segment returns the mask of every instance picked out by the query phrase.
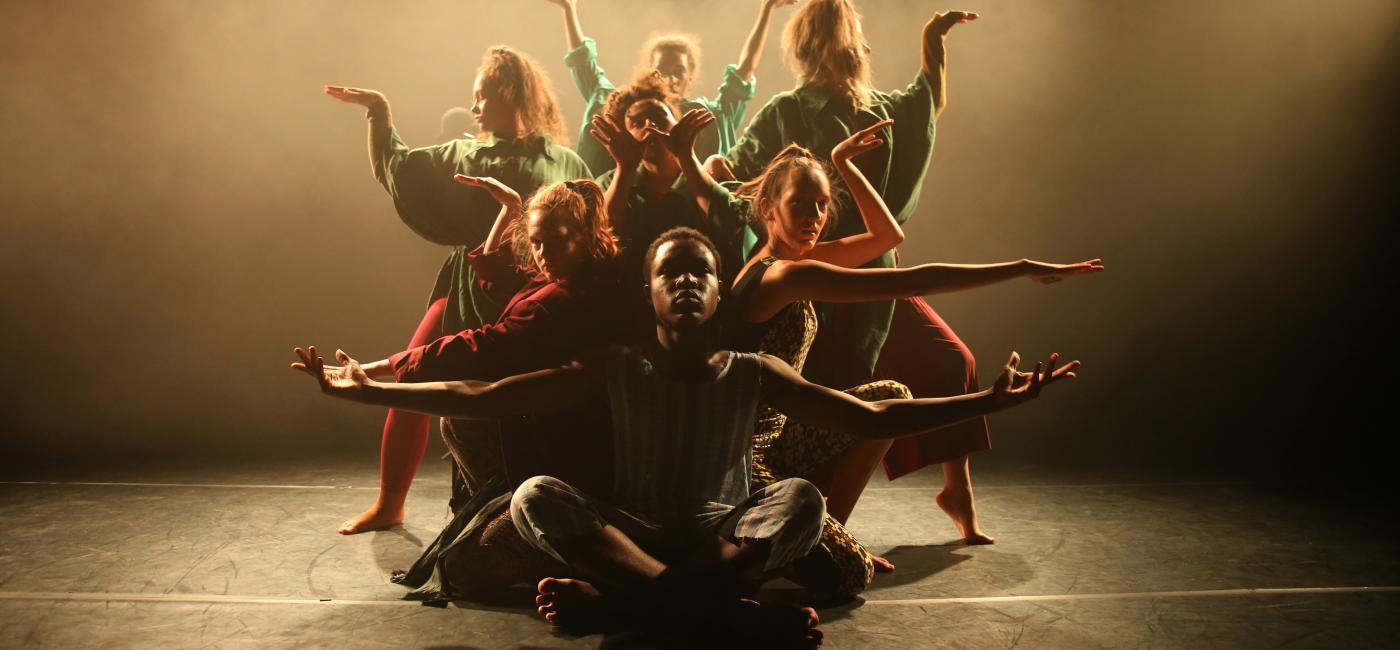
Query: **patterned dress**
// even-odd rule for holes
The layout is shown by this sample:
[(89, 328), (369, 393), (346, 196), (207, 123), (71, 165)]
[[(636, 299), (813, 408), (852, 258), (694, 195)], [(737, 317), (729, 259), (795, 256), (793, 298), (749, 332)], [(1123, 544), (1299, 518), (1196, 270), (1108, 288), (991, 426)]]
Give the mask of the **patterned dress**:
[[(766, 404), (760, 404), (753, 435), (754, 455), (752, 487), (758, 489), (785, 478), (807, 476), (849, 448), (856, 440), (850, 435), (808, 426), (792, 421)], [(809, 301), (793, 302), (765, 323), (749, 323), (738, 317), (764, 274), (777, 260), (768, 256), (754, 264), (735, 284), (730, 305), (728, 343), (731, 348), (740, 351), (758, 351), (782, 359), (800, 373), (817, 332), (817, 315)], [(841, 524), (828, 513), (817, 549), (794, 564), (799, 580), (819, 602), (845, 600), (863, 591), (874, 575), (871, 554)], [(908, 389), (894, 381), (876, 381), (844, 391), (865, 401), (910, 398)]]

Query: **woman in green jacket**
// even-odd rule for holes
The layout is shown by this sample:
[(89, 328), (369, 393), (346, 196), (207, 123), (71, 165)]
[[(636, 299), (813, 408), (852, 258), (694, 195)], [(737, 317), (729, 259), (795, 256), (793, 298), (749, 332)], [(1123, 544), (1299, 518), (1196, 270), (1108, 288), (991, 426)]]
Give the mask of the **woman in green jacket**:
[[(394, 128), (387, 98), (379, 91), (327, 85), (324, 92), (339, 100), (368, 108), (369, 156), (373, 174), (392, 198), (398, 215), (410, 229), (428, 241), (452, 247), (429, 298), (429, 307), (407, 348), (418, 347), (443, 336), (493, 323), (502, 309), (478, 285), (465, 254), (485, 241), (500, 207), (488, 192), (454, 182), (454, 175), (495, 178), (524, 198), (548, 183), (589, 177), (587, 168), (579, 156), (565, 146), (564, 128), (551, 83), (536, 61), (510, 47), (496, 46), (486, 51), (474, 83), (471, 111), (482, 131), (476, 137), (457, 139), (440, 145), (410, 149)], [(382, 436), (379, 498), (369, 510), (343, 523), (338, 532), (349, 534), (386, 528), (402, 522), (407, 494), (427, 446), (429, 418), (419, 414), (390, 409)]]

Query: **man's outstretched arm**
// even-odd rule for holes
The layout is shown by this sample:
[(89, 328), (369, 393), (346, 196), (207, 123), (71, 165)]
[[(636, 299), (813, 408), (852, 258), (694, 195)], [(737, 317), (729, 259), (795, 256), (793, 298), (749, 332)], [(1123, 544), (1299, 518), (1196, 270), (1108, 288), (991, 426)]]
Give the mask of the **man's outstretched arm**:
[(1018, 371), (1019, 355), (1013, 353), (993, 387), (976, 393), (940, 398), (894, 399), (866, 402), (844, 392), (808, 382), (782, 360), (767, 355), (763, 356), (765, 366), (763, 380), (764, 399), (776, 410), (806, 425), (840, 432), (867, 439), (888, 439), (922, 434), (969, 419), (1012, 407), (1036, 397), (1044, 385), (1066, 378), (1072, 378), (1080, 362), (1074, 361), (1057, 369), (1058, 355), (1052, 355), (1047, 363), (1038, 363), (1032, 372)]
[(313, 346), (305, 350), (296, 347), (294, 351), (302, 361), (292, 363), (291, 367), (315, 378), (325, 394), (357, 402), (444, 417), (471, 419), (492, 419), (571, 408), (599, 398), (603, 384), (589, 368), (597, 365), (580, 363), (513, 376), (494, 382), (472, 380), (444, 382), (409, 383), (382, 383), (370, 379), (357, 362), (340, 350), (335, 354), (341, 366), (327, 367)]

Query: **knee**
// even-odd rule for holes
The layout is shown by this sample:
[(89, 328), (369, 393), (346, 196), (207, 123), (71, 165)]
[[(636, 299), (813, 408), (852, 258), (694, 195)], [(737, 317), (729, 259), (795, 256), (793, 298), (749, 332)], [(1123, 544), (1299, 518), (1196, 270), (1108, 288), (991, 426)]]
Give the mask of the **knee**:
[(809, 481), (799, 478), (790, 478), (775, 483), (774, 487), (778, 488), (782, 497), (790, 503), (789, 516), (789, 527), (802, 539), (810, 538), (813, 545), (819, 539), (826, 512), (824, 499), (819, 489)]
[(539, 517), (542, 512), (547, 512), (558, 507), (565, 494), (572, 491), (565, 482), (550, 476), (535, 476), (521, 483), (512, 494), (510, 506), (511, 516), (518, 522), (526, 522)]
[(704, 169), (715, 181), (720, 182), (732, 181), (736, 180), (730, 164), (725, 157), (716, 154), (708, 157), (704, 162)]

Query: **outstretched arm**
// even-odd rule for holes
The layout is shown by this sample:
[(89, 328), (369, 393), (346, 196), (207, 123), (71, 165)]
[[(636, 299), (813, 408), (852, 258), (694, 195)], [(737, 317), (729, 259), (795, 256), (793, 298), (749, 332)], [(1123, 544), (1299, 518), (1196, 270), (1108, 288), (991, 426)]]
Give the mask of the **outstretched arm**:
[(878, 148), (886, 142), (876, 134), (894, 124), (893, 120), (884, 120), (854, 133), (835, 147), (831, 155), (837, 171), (848, 188), (864, 223), (867, 232), (817, 244), (804, 259), (812, 259), (843, 267), (856, 267), (877, 258), (903, 241), (905, 235), (883, 200), (853, 161), (856, 156)]
[(301, 361), (292, 363), (291, 367), (314, 377), (325, 394), (357, 402), (445, 417), (476, 419), (492, 419), (575, 407), (597, 398), (597, 387), (602, 385), (588, 368), (579, 363), (510, 377), (496, 382), (474, 381), (435, 382), (394, 384), (371, 380), (355, 360), (337, 349), (336, 357), (342, 366), (327, 367), (312, 345), (306, 350), (294, 348)]
[(567, 45), (569, 50), (574, 50), (582, 44), (585, 37), (577, 13), (577, 0), (547, 0), (551, 3), (560, 7), (563, 13)]
[(978, 14), (964, 11), (953, 11), (945, 13), (935, 13), (923, 29), (922, 36), (921, 61), (923, 70), (931, 79), (934, 93), (934, 114), (935, 118), (940, 114), (946, 105), (946, 36), (955, 25), (965, 23), (978, 18)]
[(737, 71), (741, 78), (745, 80), (751, 79), (757, 67), (765, 45), (773, 11), (776, 7), (796, 4), (800, 0), (760, 0), (761, 7), (756, 21), (746, 41), (739, 60)]
[(1060, 379), (1073, 377), (1079, 362), (1074, 361), (1056, 370), (1059, 356), (1053, 353), (1046, 364), (1037, 363), (1032, 372), (1022, 372), (1017, 369), (1020, 359), (1014, 352), (993, 387), (976, 393), (940, 398), (896, 399), (866, 402), (846, 393), (806, 381), (786, 363), (774, 357), (764, 355), (763, 398), (776, 410), (799, 422), (868, 439), (887, 439), (922, 434), (969, 419), (1012, 407), (1035, 398), (1043, 387)]
[(383, 182), (385, 171), (382, 167), (383, 161), (387, 159), (387, 151), (390, 146), (390, 134), (392, 130), (392, 120), (388, 100), (384, 94), (376, 90), (326, 85), (323, 89), (325, 93), (343, 102), (365, 107), (368, 111), (368, 150), (372, 174), (377, 181)]
[(893, 299), (970, 289), (1021, 277), (1048, 284), (1070, 276), (1096, 273), (1104, 269), (1100, 259), (1071, 264), (1054, 264), (1024, 259), (1019, 261), (981, 265), (943, 264), (933, 263), (904, 268), (843, 268), (822, 262), (807, 260), (776, 263), (763, 277), (759, 289), (743, 311), (743, 318), (752, 322), (762, 322), (790, 303), (801, 300), (843, 303)]

